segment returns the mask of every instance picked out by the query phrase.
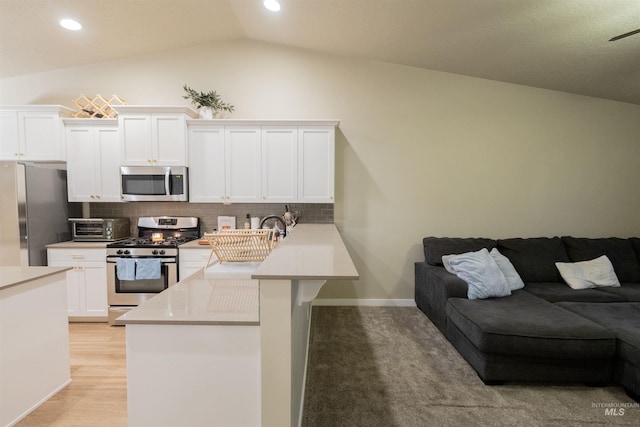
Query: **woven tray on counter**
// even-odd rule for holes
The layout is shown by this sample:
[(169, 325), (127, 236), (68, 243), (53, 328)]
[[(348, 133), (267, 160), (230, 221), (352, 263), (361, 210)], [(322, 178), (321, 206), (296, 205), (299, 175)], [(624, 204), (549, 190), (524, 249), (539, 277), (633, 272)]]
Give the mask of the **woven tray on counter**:
[(206, 267), (210, 265), (211, 257), (215, 254), (217, 258), (215, 263), (228, 262), (240, 262), (263, 261), (275, 247), (276, 243), (273, 230), (267, 229), (237, 229), (233, 230), (222, 230), (217, 232), (204, 234), (203, 239), (208, 241), (211, 248), (211, 253), (207, 261)]

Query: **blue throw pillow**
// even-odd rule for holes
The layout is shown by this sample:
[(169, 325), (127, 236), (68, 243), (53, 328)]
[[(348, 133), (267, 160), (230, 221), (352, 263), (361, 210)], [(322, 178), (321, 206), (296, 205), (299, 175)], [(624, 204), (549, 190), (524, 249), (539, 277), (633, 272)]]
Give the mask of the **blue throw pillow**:
[(507, 281), (509, 287), (511, 291), (514, 291), (525, 287), (524, 283), (512, 264), (509, 259), (500, 253), (497, 248), (493, 248), (490, 252), (491, 257), (492, 257), (504, 275)]
[(469, 299), (483, 299), (491, 297), (501, 297), (510, 295), (511, 291), (504, 275), (486, 248), (484, 248), (479, 251), (466, 253), (457, 255), (447, 255), (443, 256), (443, 263), (447, 269), (463, 280), (468, 284), (468, 290), (467, 295)]

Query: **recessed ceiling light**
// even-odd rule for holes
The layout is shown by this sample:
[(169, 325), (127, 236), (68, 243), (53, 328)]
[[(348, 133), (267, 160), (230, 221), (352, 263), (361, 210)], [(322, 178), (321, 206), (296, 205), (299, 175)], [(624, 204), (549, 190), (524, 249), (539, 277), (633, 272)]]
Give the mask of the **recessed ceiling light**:
[(78, 30), (82, 29), (82, 25), (76, 21), (72, 19), (61, 19), (60, 24), (63, 28), (74, 31), (78, 31)]
[(276, 0), (264, 0), (263, 4), (268, 10), (276, 12), (280, 10), (281, 7), (278, 1)]

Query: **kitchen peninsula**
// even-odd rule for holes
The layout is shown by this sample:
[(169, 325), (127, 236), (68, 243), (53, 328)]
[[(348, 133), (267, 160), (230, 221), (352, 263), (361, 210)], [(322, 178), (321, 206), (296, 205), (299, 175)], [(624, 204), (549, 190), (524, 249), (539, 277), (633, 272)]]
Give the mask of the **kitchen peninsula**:
[(22, 267), (0, 266), (0, 426), (13, 425), (67, 385), (70, 381), (69, 335), (68, 330), (65, 273), (68, 267)]
[(119, 318), (127, 327), (127, 352), (129, 425), (212, 425), (293, 426), (299, 424), (302, 409), (311, 309), (311, 303), (326, 280), (357, 280), (358, 274), (335, 224), (299, 224), (276, 248), (247, 279), (207, 279), (203, 269)]

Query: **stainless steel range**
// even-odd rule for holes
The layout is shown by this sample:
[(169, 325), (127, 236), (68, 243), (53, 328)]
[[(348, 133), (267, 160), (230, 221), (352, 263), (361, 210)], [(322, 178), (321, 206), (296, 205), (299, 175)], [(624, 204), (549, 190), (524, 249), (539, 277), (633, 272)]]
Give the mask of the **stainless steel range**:
[(116, 241), (107, 245), (107, 273), (109, 316), (109, 324), (116, 324), (115, 319), (131, 309), (161, 292), (178, 282), (178, 245), (198, 238), (200, 234), (199, 218), (193, 217), (163, 217), (139, 217), (138, 222), (138, 237)]

